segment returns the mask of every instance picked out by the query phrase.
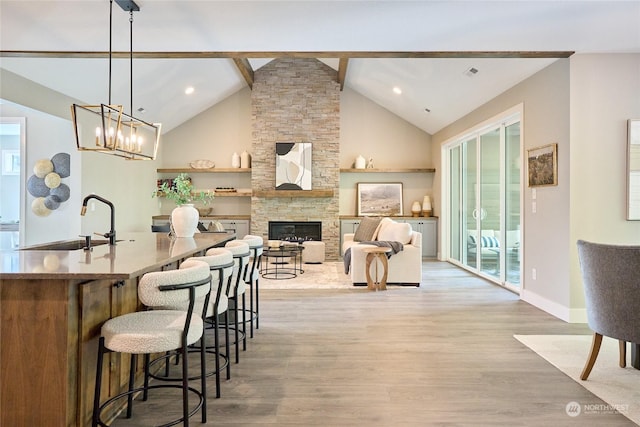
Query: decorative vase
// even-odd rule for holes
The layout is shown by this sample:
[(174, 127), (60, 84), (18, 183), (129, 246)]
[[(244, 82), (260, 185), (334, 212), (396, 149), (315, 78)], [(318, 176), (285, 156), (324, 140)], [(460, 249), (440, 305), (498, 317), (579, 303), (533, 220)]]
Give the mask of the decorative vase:
[(240, 167), (245, 169), (251, 167), (251, 156), (246, 150), (244, 151), (243, 151), (240, 157)]
[(234, 152), (232, 156), (231, 163), (232, 168), (240, 168), (241, 164), (240, 160), (240, 156), (236, 153), (238, 152)]
[(356, 158), (355, 163), (355, 169), (365, 169), (365, 165), (366, 163), (365, 158), (361, 155), (360, 155)]
[(411, 208), (412, 215), (413, 217), (417, 217), (419, 216), (422, 209), (420, 204), (418, 201), (414, 201)]
[(422, 216), (425, 217), (431, 217), (432, 215), (432, 207), (431, 203), (430, 198), (429, 196), (424, 196), (422, 207)]
[(198, 211), (193, 204), (185, 204), (175, 208), (171, 214), (171, 223), (176, 237), (180, 238), (185, 237), (192, 238), (195, 233), (199, 219), (199, 215)]

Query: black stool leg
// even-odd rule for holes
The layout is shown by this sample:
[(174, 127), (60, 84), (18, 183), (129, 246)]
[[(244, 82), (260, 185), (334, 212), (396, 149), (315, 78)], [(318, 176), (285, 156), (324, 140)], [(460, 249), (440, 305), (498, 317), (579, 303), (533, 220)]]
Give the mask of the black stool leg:
[(227, 380), (231, 380), (231, 368), (230, 357), (229, 326), (229, 307), (225, 313), (225, 348), (227, 359)]
[(136, 354), (130, 354), (130, 361), (129, 384), (128, 389), (129, 393), (127, 399), (127, 407), (126, 418), (131, 418), (132, 414), (133, 395), (132, 391), (134, 388), (135, 372), (136, 368), (137, 356)]
[(99, 347), (97, 359), (96, 379), (95, 386), (94, 401), (92, 421), (92, 427), (97, 427), (100, 414), (99, 412), (100, 402), (100, 397), (102, 378), (102, 368), (105, 348), (104, 345), (104, 338), (100, 336), (99, 341)]

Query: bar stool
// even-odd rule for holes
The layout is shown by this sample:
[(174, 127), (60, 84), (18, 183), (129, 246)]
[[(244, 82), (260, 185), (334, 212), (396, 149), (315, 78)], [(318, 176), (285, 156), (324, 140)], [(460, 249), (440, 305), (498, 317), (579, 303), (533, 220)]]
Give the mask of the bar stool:
[[(253, 322), (255, 321), (255, 328), (259, 330), (259, 269), (260, 261), (263, 251), (263, 238), (256, 235), (245, 235), (242, 240), (248, 243), (251, 253), (250, 268), (247, 268), (244, 279), (246, 284), (249, 286), (250, 311), (251, 315), (250, 336), (252, 339), (254, 335), (254, 326)], [(255, 292), (253, 285), (255, 281)], [(255, 307), (254, 304), (254, 296), (255, 298)]]
[[(235, 263), (234, 263), (232, 251), (222, 248), (212, 248), (207, 251), (205, 256), (188, 258), (191, 259), (206, 262), (209, 266), (212, 273), (212, 294), (215, 294), (215, 301), (209, 303), (206, 314), (205, 323), (210, 324), (214, 332), (214, 345), (213, 350), (216, 356), (215, 362), (216, 366), (215, 370), (216, 378), (216, 398), (220, 398), (220, 371), (226, 367), (227, 379), (231, 378), (229, 357), (230, 357), (228, 308), (229, 304), (226, 292), (226, 288), (229, 281), (232, 276)], [(219, 315), (225, 314), (225, 352), (223, 356), (224, 364), (220, 364)], [(217, 285), (214, 284), (217, 278)]]
[[(194, 310), (197, 299), (202, 298), (208, 307), (211, 287), (211, 275), (208, 264), (201, 261), (186, 260), (178, 270), (172, 270), (146, 273), (140, 280), (138, 286), (139, 299), (146, 307), (154, 307), (188, 303), (188, 310), (153, 310), (130, 313), (110, 319), (103, 324), (99, 340), (92, 426), (105, 426), (100, 417), (102, 410), (113, 402), (126, 396), (128, 399), (126, 416), (130, 418), (132, 414), (133, 394), (143, 391), (143, 401), (148, 398), (148, 390), (159, 388), (182, 388), (182, 417), (162, 425), (169, 426), (183, 422), (183, 426), (188, 426), (190, 416), (201, 410), (202, 422), (206, 422), (206, 400), (204, 323), (203, 318), (205, 312), (199, 313)], [(100, 394), (102, 383), (102, 371), (104, 354), (108, 352), (130, 353), (131, 359), (128, 390), (117, 395), (100, 404)], [(183, 359), (181, 385), (169, 384), (149, 385), (149, 375), (150, 353), (162, 353), (179, 349)], [(201, 340), (202, 349), (201, 356), (201, 386), (199, 391), (189, 385), (187, 347)], [(145, 365), (144, 386), (134, 389), (136, 360), (138, 354), (144, 354)], [(189, 411), (189, 392), (198, 395), (199, 402), (193, 410)]]
[[(239, 344), (241, 337), (243, 342), (243, 351), (246, 351), (246, 300), (245, 296), (246, 292), (246, 284), (242, 278), (247, 267), (250, 255), (249, 244), (240, 240), (233, 240), (226, 243), (224, 248), (232, 252), (235, 265), (233, 275), (229, 281), (227, 289), (227, 296), (233, 303), (234, 326), (235, 340), (235, 362), (239, 364)], [(240, 333), (239, 310), (242, 312), (242, 331)], [(242, 296), (242, 308), (239, 309), (239, 297)]]
[[(207, 377), (215, 375), (216, 379), (216, 398), (220, 397), (221, 393), (220, 380), (220, 372), (226, 368), (227, 372), (227, 379), (230, 379), (228, 311), (228, 299), (226, 293), (226, 286), (232, 274), (234, 265), (232, 253), (224, 248), (214, 248), (209, 251), (207, 256), (193, 257), (187, 259), (206, 262), (211, 271), (212, 283), (211, 296), (204, 319), (206, 329), (214, 329), (214, 346), (205, 346), (205, 352), (215, 354), (215, 371), (205, 373)], [(153, 378), (164, 381), (171, 381), (177, 378), (170, 376), (169, 358), (175, 353), (167, 352), (165, 356), (157, 358), (152, 362), (159, 362), (164, 359), (166, 366), (164, 374), (151, 375)], [(219, 326), (219, 318), (223, 313), (225, 316), (226, 351), (223, 355), (220, 351)], [(155, 309), (186, 310), (186, 304), (172, 305), (153, 308)], [(197, 313), (203, 311), (204, 299), (197, 299), (195, 305)], [(202, 349), (199, 347), (191, 346), (191, 351)], [(190, 376), (190, 380), (199, 379), (199, 376)], [(225, 363), (220, 363), (221, 356)], [(178, 363), (179, 355), (176, 359), (176, 364)]]

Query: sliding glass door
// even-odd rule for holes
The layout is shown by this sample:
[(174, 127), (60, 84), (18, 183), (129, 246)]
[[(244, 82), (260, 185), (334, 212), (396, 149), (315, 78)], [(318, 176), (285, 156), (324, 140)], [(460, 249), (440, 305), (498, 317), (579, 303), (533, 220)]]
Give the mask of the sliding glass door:
[(484, 128), (448, 146), (448, 213), (449, 259), (467, 268), (498, 283), (517, 289), (520, 281), (520, 124), (519, 115)]

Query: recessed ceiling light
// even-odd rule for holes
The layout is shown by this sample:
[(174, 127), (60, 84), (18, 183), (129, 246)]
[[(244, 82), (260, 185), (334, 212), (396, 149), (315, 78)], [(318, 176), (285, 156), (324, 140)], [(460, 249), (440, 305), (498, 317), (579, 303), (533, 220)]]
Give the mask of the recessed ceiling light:
[(143, 113), (146, 111), (145, 108), (141, 107), (137, 109), (138, 112)]
[(195, 90), (194, 87), (190, 86), (185, 89), (185, 94), (189, 95), (193, 93), (194, 93)]
[(430, 113), (431, 111), (431, 109), (427, 108), (426, 108), (423, 110), (427, 113)]
[(398, 87), (397, 86), (393, 88), (393, 92), (398, 95), (402, 94), (402, 90)]

